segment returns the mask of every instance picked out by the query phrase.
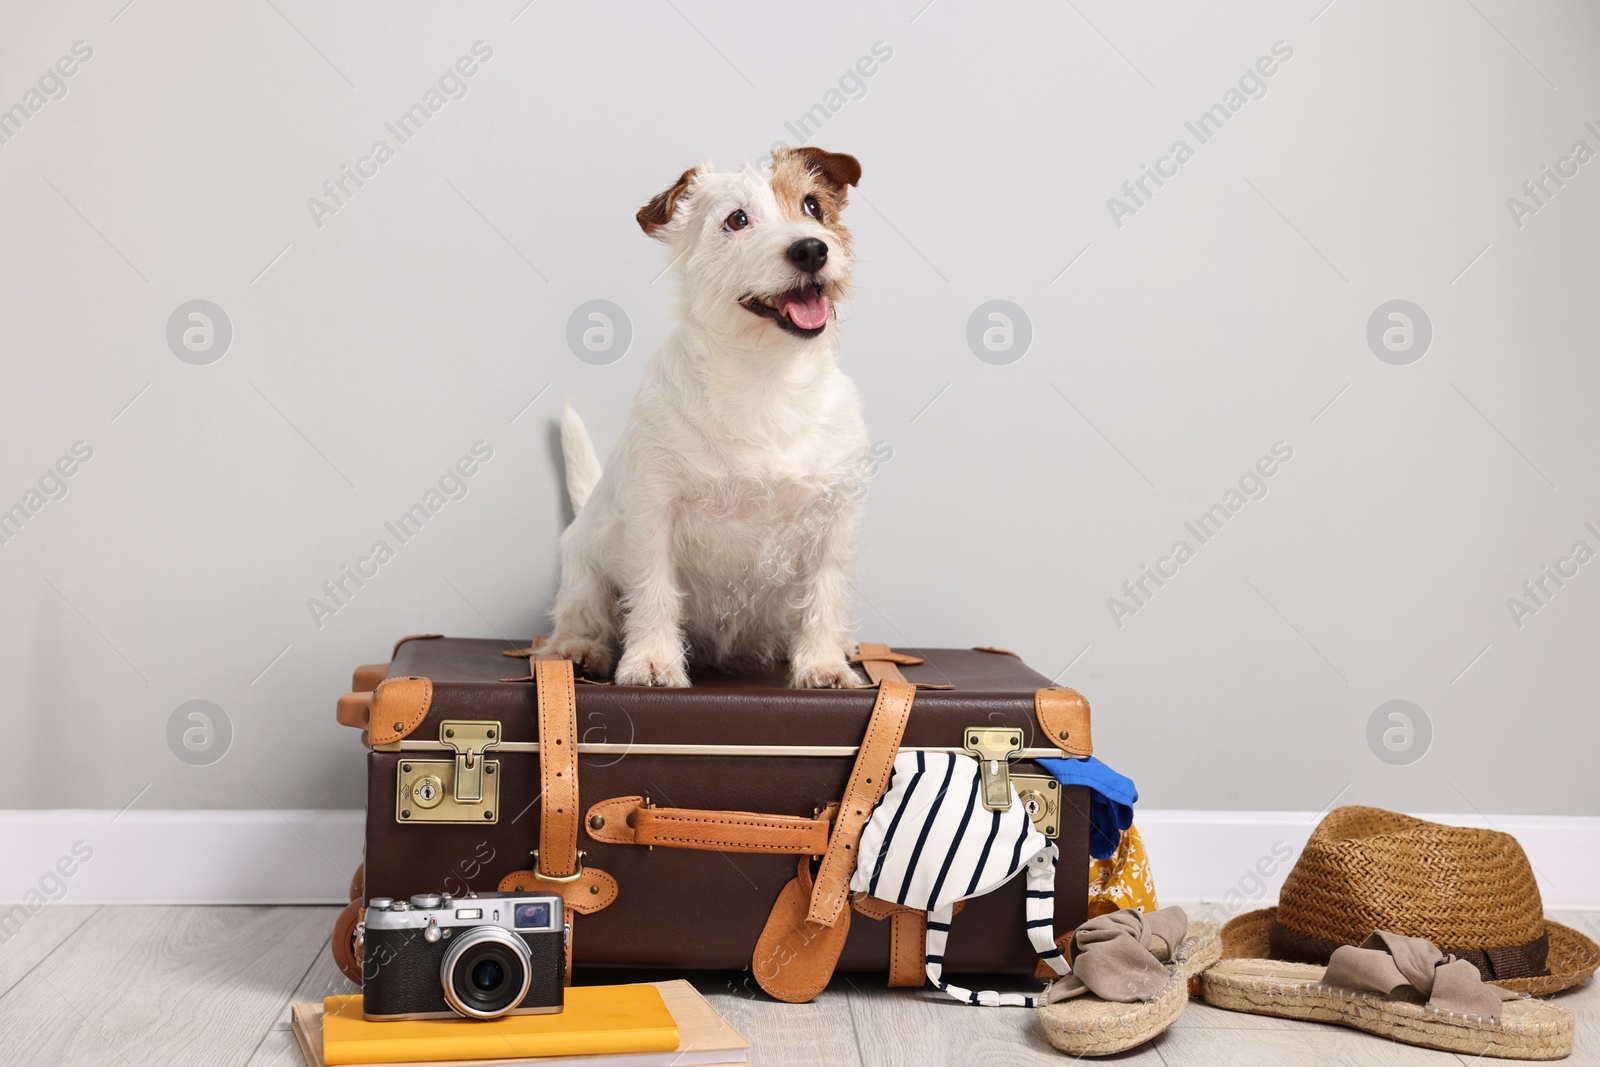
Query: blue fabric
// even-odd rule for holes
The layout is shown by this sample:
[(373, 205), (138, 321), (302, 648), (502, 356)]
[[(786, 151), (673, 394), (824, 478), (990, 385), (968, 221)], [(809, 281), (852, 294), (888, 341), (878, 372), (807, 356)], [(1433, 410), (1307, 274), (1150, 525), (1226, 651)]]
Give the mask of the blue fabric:
[(1135, 783), (1094, 757), (1081, 759), (1057, 758), (1041, 758), (1036, 761), (1043, 766), (1064, 785), (1084, 785), (1091, 789), (1090, 825), (1090, 855), (1097, 859), (1108, 859), (1114, 855), (1120, 843), (1121, 835), (1133, 822), (1133, 806), (1139, 799)]

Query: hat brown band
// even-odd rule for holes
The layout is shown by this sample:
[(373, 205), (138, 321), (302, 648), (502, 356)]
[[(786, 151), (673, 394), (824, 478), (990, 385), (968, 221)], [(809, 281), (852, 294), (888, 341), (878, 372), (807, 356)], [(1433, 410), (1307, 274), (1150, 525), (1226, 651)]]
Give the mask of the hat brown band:
[[(1441, 946), (1442, 951), (1473, 963), (1486, 981), (1536, 977), (1548, 975), (1547, 959), (1549, 946), (1548, 931), (1522, 945), (1494, 947), (1483, 949), (1464, 949)], [(1326, 965), (1335, 949), (1341, 947), (1341, 942), (1310, 936), (1284, 926), (1274, 917), (1270, 922), (1268, 934), (1271, 955), (1278, 959)]]

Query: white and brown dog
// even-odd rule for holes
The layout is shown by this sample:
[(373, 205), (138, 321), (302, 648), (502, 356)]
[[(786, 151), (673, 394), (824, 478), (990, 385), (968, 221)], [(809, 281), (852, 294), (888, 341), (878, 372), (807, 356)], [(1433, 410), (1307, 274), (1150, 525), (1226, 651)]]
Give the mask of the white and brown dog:
[(804, 148), (776, 151), (769, 167), (727, 173), (694, 167), (636, 214), (643, 231), (667, 244), (683, 279), (678, 327), (650, 361), (619, 440), (603, 473), (583, 424), (568, 404), (562, 416), (562, 439), (568, 490), (577, 517), (561, 538), (562, 570), (550, 650), (570, 658), (588, 674), (607, 675), (620, 642), (614, 681), (626, 685), (687, 686), (689, 660), (714, 665), (787, 660), (792, 687), (844, 687), (861, 681), (848, 663), (849, 593), (864, 495), (867, 438), (856, 387), (838, 368), (835, 303), (851, 292), (851, 236), (839, 219), (861, 167), (849, 156)]

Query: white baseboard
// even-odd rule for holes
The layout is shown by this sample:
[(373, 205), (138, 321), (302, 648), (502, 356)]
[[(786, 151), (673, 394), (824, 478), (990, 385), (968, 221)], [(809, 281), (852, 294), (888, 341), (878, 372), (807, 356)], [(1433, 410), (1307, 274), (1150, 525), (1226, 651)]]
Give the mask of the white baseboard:
[[(1177, 901), (1202, 901), (1210, 905), (1203, 918), (1219, 920), (1274, 902), (1289, 870), (1322, 814), (1314, 812), (1222, 811), (1136, 809), (1135, 822), (1146, 845), (1159, 898)], [(1529, 855), (1546, 909), (1600, 909), (1600, 817), (1578, 816), (1422, 814), (1417, 817), (1445, 824), (1491, 828), (1513, 835)]]
[[(0, 810), (0, 902), (100, 904), (342, 904), (362, 853), (363, 811), (160, 811)], [(1199, 811), (1140, 809), (1135, 818), (1148, 850), (1159, 896), (1166, 900), (1207, 902), (1208, 917), (1224, 918), (1272, 901), (1319, 816), (1311, 812)], [(1530, 857), (1547, 908), (1600, 908), (1600, 817), (1427, 815), (1430, 820), (1460, 825), (1491, 826), (1517, 837)]]
[(131, 810), (124, 812), (85, 810), (0, 810), (0, 901), (34, 904), (41, 898), (71, 904), (345, 904), (351, 877), (361, 860), (365, 818), (364, 811), (250, 810)]

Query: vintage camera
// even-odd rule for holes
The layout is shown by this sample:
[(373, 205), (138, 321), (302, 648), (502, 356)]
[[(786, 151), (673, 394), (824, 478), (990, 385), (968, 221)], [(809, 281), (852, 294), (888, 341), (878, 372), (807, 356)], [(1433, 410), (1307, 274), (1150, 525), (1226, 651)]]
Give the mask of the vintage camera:
[(363, 1016), (370, 1021), (449, 1018), (492, 1019), (507, 1015), (555, 1013), (563, 1010), (564, 953), (567, 935), (562, 897), (554, 894), (485, 893), (456, 899), (447, 894), (420, 894), (403, 901), (373, 897), (365, 914), (363, 942)]

